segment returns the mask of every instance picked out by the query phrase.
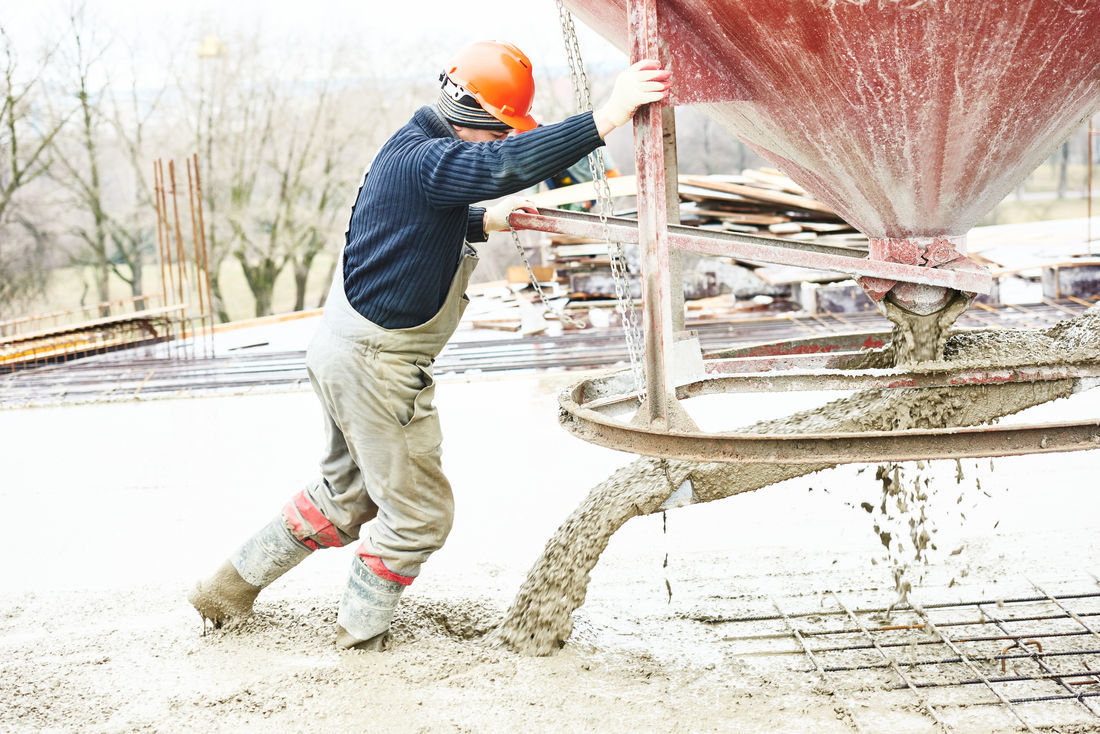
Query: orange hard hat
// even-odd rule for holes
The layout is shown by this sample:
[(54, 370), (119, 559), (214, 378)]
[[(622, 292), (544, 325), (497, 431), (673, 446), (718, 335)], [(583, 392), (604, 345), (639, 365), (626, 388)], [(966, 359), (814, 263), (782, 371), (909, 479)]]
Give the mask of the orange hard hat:
[(499, 41), (482, 41), (471, 44), (460, 51), (445, 67), (445, 73), (454, 83), (462, 87), (474, 97), (484, 110), (498, 120), (520, 131), (532, 130), (537, 124), (530, 112), (534, 96), (534, 81), (530, 62), (527, 56), (513, 44)]

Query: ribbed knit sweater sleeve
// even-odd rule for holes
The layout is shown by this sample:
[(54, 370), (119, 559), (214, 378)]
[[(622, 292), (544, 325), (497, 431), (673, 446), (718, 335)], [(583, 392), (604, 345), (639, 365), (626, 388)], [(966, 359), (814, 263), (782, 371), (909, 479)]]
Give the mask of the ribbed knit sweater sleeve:
[(390, 329), (411, 327), (431, 320), (445, 300), (463, 252), (463, 241), (478, 242), (486, 240), (483, 224), (484, 209), (471, 204), (518, 192), (560, 172), (603, 144), (590, 112), (495, 142), (478, 143), (459, 140), (448, 123), (432, 107), (423, 107), (380, 148), (357, 196), (346, 235), (343, 275), (346, 299), (357, 312), (375, 324)]
[(422, 179), (427, 200), (433, 206), (443, 207), (467, 204), (493, 199), (528, 188), (576, 163), (578, 159), (578, 149), (584, 149), (583, 155), (603, 144), (595, 125), (591, 111), (573, 116), (559, 123), (542, 126), (501, 141), (486, 143), (469, 143), (453, 139), (434, 139), (428, 144), (421, 162)]

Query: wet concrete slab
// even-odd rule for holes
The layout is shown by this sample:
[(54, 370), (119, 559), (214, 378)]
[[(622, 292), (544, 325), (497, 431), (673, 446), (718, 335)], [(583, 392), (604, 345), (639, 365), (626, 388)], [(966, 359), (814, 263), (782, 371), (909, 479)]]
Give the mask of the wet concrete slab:
[[(774, 611), (773, 599), (790, 612), (821, 608), (830, 589), (855, 606), (885, 605), (895, 597), (888, 568), (870, 563), (883, 550), (860, 503), (882, 497), (873, 467), (843, 467), (728, 499), (631, 520), (614, 537), (593, 574), (569, 644), (553, 658), (527, 659), (425, 631), (415, 621), (425, 613), (463, 619), (470, 599), (503, 611), (551, 534), (594, 485), (633, 457), (583, 443), (557, 426), (555, 393), (575, 378), (561, 375), (441, 380), (436, 394), (444, 429), (444, 464), (455, 490), (457, 513), (453, 534), (406, 596), (399, 617), (410, 631), (389, 658), (338, 652), (330, 644), (335, 611), (351, 555), (349, 548), (318, 553), (261, 594), (256, 620), (241, 631), (200, 634), (202, 627), (183, 597), (192, 580), (211, 571), (247, 534), (263, 525), (314, 473), (321, 442), (320, 414), (311, 392), (177, 399), (0, 411), (0, 498), (9, 519), (0, 578), (0, 650), (21, 672), (0, 687), (18, 719), (0, 713), (0, 723), (11, 730), (258, 727), (301, 728), (306, 723), (363, 728), (362, 698), (381, 685), (392, 694), (370, 709), (394, 730), (561, 731), (607, 731), (617, 722), (637, 730), (852, 731), (851, 717), (866, 731), (927, 732), (931, 721), (907, 696), (880, 690), (887, 677), (836, 679), (841, 695), (828, 692), (803, 656), (754, 656), (728, 627), (699, 619)], [(937, 463), (929, 476), (943, 506), (940, 547), (913, 593), (924, 602), (953, 598), (1001, 598), (1029, 591), (1029, 577), (1065, 589), (1098, 588), (1090, 573), (1100, 574), (1100, 493), (1092, 491), (1097, 452), (964, 462), (962, 485), (954, 462)], [(715, 429), (803, 409), (826, 394), (736, 395), (688, 407), (702, 423)], [(1011, 420), (1052, 420), (1075, 411), (1095, 415), (1098, 397), (1087, 393), (1058, 405), (1043, 406)], [(957, 732), (1011, 730), (1013, 718), (972, 707), (959, 714)], [(962, 520), (956, 500), (962, 486), (978, 478), (988, 495), (968, 491)], [(1066, 709), (1037, 721), (1062, 722)]]

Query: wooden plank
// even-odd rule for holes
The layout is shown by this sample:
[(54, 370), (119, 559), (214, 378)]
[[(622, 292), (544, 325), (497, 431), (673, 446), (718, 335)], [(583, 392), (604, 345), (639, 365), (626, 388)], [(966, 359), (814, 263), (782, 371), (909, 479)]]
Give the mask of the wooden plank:
[(775, 286), (790, 285), (803, 282), (833, 282), (851, 278), (846, 274), (787, 266), (769, 266), (755, 269), (753, 273), (769, 284)]
[(680, 197), (695, 201), (708, 201), (737, 202), (754, 208), (763, 206), (760, 202), (750, 200), (743, 196), (702, 186), (695, 186), (684, 182), (686, 175), (680, 175), (679, 180), (679, 191)]
[(805, 221), (800, 220), (799, 224), (805, 229), (820, 233), (828, 233), (847, 232), (854, 229), (848, 224), (843, 222), (827, 222)]
[(760, 214), (744, 212), (733, 212), (720, 209), (693, 208), (682, 210), (682, 216), (696, 215), (702, 217), (720, 218), (724, 221), (740, 224), (753, 224), (763, 226), (789, 222), (789, 217), (776, 214)]
[[(596, 200), (597, 196), (594, 183), (590, 181), (539, 192), (527, 197), (539, 207), (559, 207), (563, 205)], [(637, 183), (634, 175), (607, 178), (608, 184), (613, 198), (637, 195)]]
[[(1060, 260), (1038, 261), (1015, 267), (1009, 267), (999, 268), (990, 272), (995, 277), (1017, 274), (1022, 272), (1046, 269), (1056, 269), (1089, 266), (1096, 266), (1100, 265), (1100, 259), (1096, 258), (1082, 258), (1075, 260)], [(978, 258), (970, 256), (974, 259)]]
[(793, 194), (804, 196), (808, 196), (808, 192), (802, 187), (785, 175), (764, 170), (746, 169), (741, 172), (748, 179), (761, 183), (770, 185)]
[(758, 200), (765, 202), (806, 210), (827, 213), (835, 216), (834, 212), (825, 205), (815, 199), (807, 197), (772, 191), (767, 191), (747, 185), (721, 182), (705, 177), (686, 175), (681, 175), (678, 180), (689, 185)]
[(800, 224), (795, 222), (785, 222), (770, 225), (768, 229), (772, 234), (785, 235), (796, 234), (802, 232), (802, 228)]
[[(509, 266), (506, 271), (506, 275), (508, 283), (526, 283), (530, 280), (525, 266)], [(554, 269), (552, 266), (532, 265), (531, 268), (537, 282), (542, 283), (548, 282), (554, 280)]]
[(594, 243), (578, 244), (555, 244), (551, 245), (551, 251), (554, 258), (558, 259), (574, 257), (608, 257), (608, 247), (606, 242), (594, 242)]
[(470, 321), (473, 328), (513, 332), (518, 331), (522, 325), (521, 319), (495, 320), (479, 320)]

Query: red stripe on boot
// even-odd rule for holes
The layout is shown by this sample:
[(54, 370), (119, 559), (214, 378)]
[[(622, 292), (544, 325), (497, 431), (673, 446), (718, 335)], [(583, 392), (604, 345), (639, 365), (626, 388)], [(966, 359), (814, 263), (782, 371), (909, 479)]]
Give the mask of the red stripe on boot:
[(408, 586), (415, 580), (415, 577), (403, 576), (390, 571), (385, 565), (381, 558), (365, 553), (361, 548), (357, 553), (374, 574), (384, 579)]
[[(306, 546), (316, 549), (320, 546), (331, 547), (338, 547), (342, 545), (338, 534), (333, 525), (310, 501), (303, 490), (292, 498), (283, 509), (283, 514), (290, 530)], [(317, 536), (317, 541), (313, 540), (308, 536)], [(306, 522), (308, 526), (299, 520), (299, 516)]]

